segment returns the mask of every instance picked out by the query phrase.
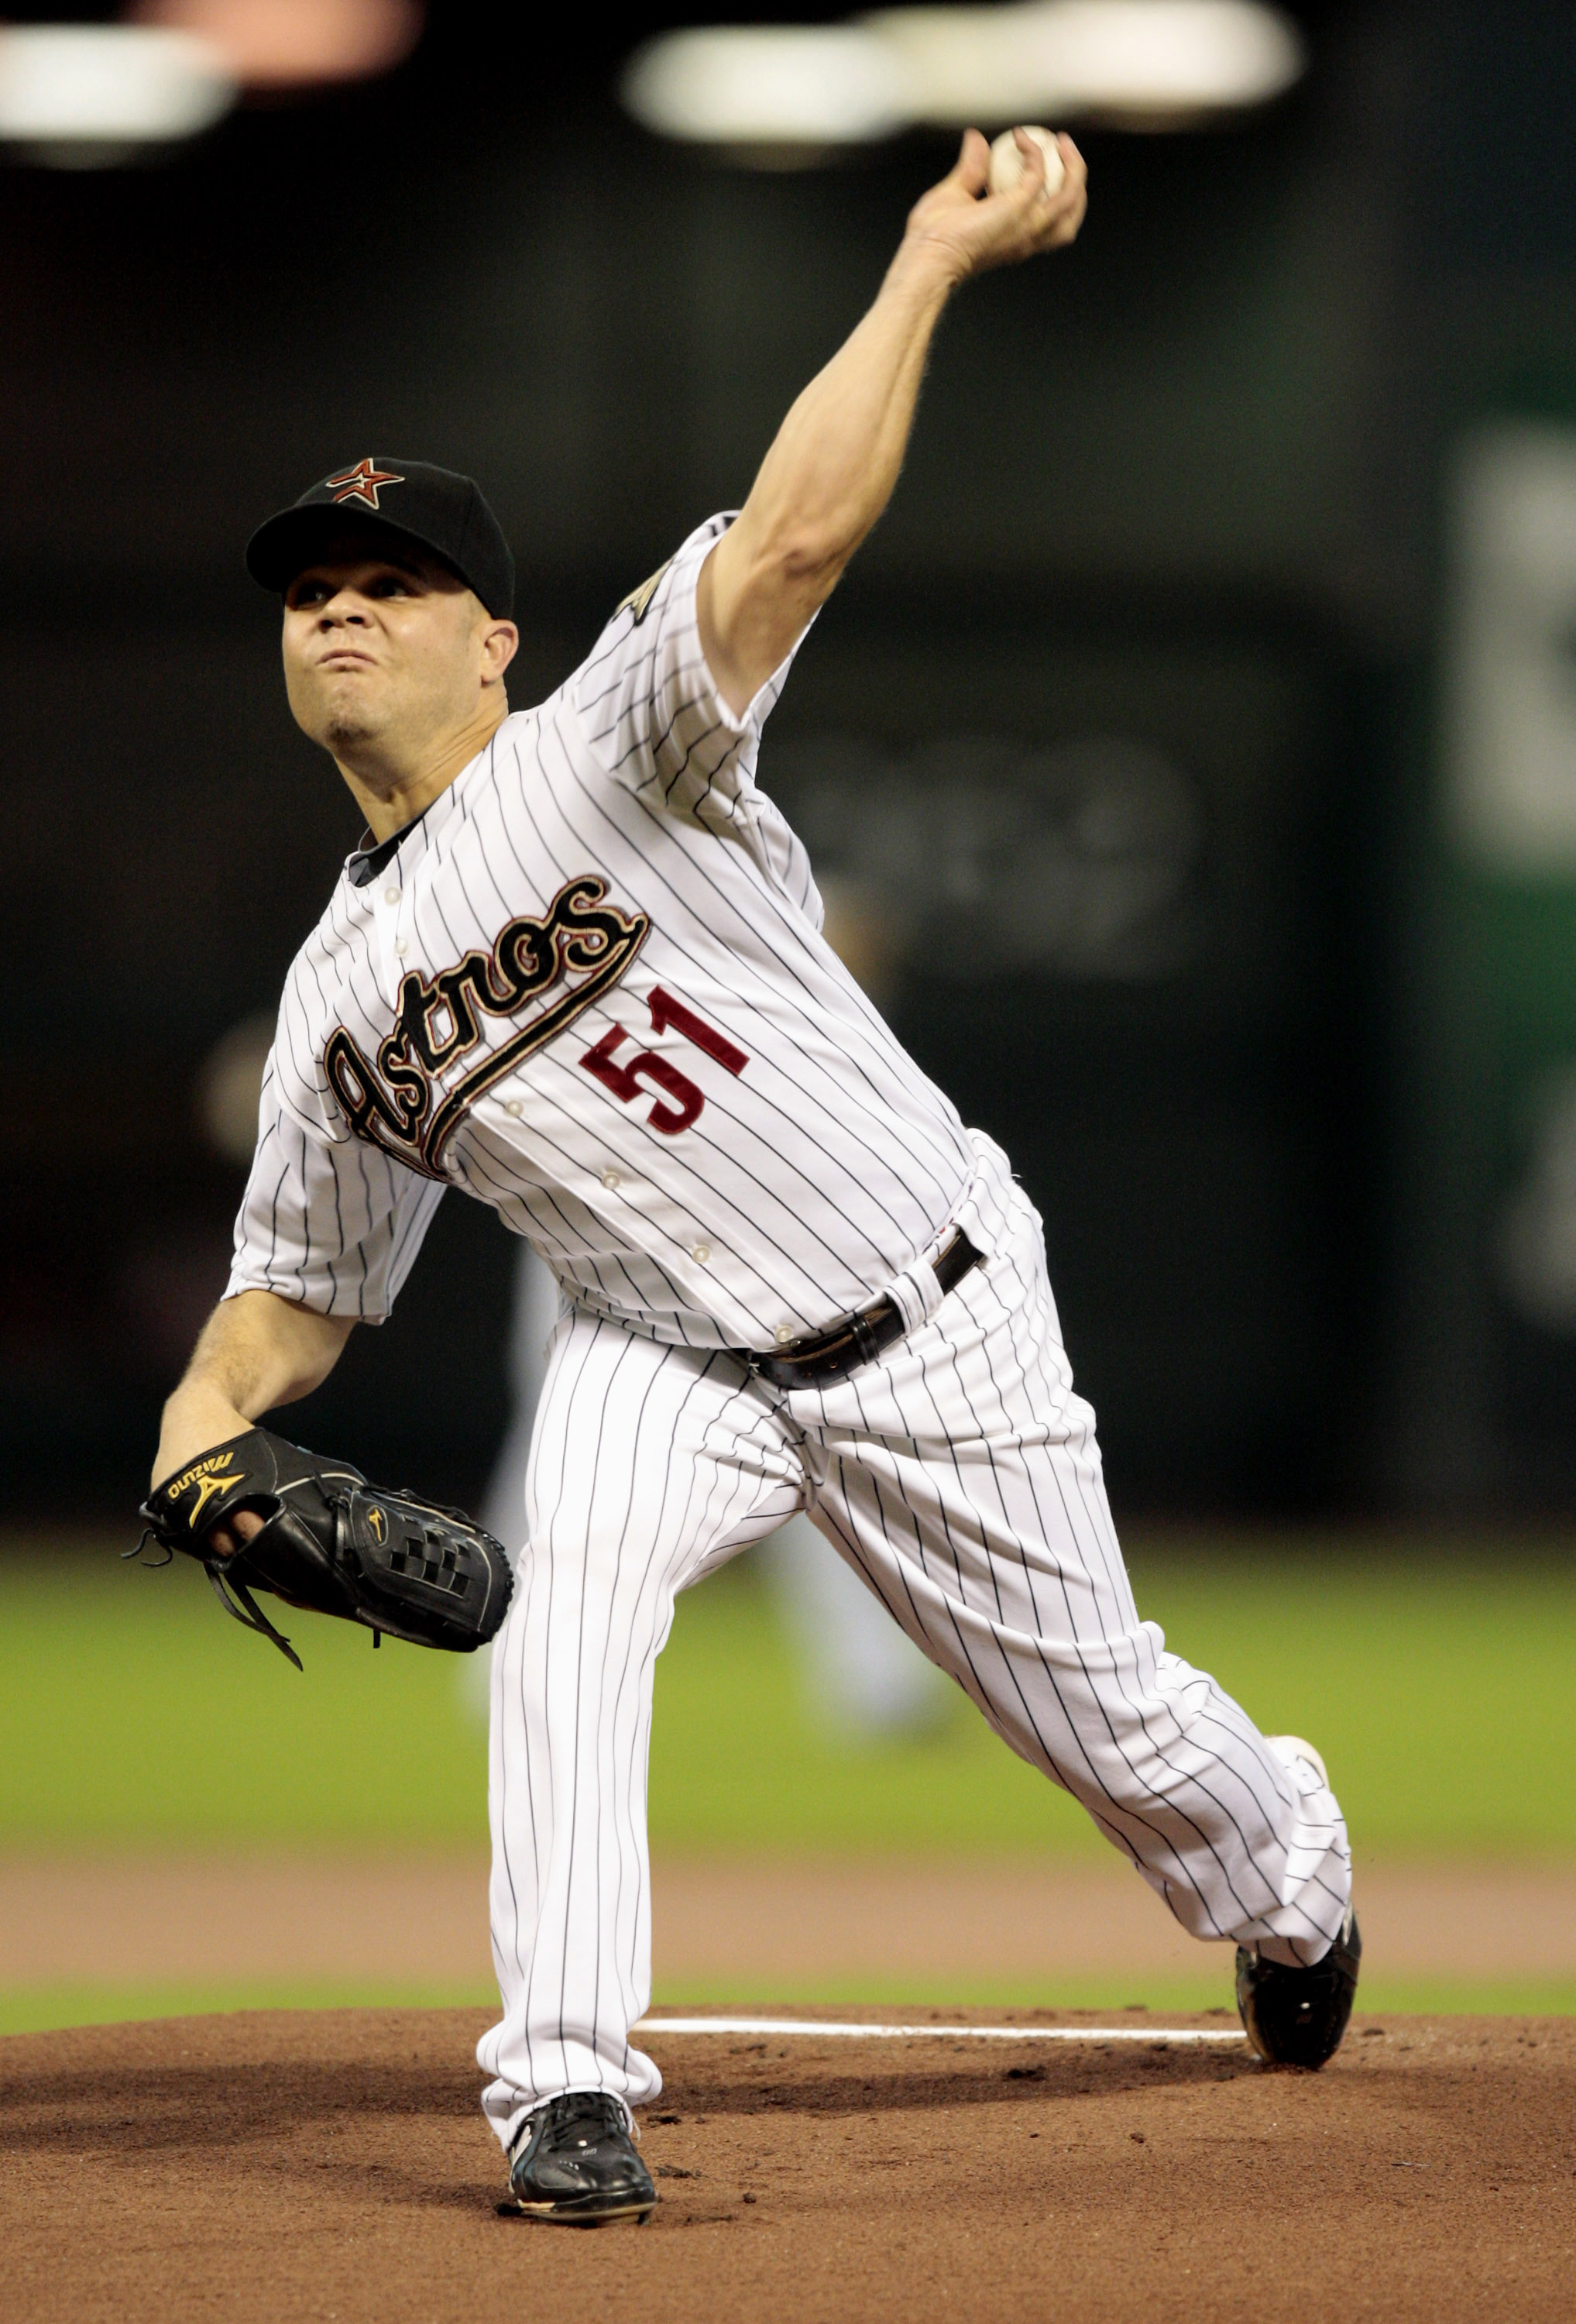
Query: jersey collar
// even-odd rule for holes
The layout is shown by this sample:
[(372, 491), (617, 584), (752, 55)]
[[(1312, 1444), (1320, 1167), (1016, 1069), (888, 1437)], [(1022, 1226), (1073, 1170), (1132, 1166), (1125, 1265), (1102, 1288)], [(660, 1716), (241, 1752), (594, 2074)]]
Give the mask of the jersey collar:
[(433, 803), (381, 844), (370, 844), (371, 832), (364, 833), (363, 844), (348, 857), (345, 868), (349, 883), (355, 888), (363, 887), (380, 875), (393, 859), (403, 842), (418, 829)]

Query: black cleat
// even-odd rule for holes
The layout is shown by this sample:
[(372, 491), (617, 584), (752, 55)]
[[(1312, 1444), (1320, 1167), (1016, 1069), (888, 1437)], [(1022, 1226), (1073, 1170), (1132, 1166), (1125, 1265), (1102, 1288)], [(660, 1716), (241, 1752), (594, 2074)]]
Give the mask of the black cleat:
[(1236, 1996), (1240, 2014), (1251, 2046), (1267, 2063), (1314, 2070), (1323, 2066), (1338, 2049), (1350, 2016), (1359, 1975), (1362, 1943), (1355, 1914), (1349, 1904), (1342, 1927), (1329, 1952), (1312, 1968), (1295, 1968), (1262, 1959), (1256, 1951), (1239, 1946), (1236, 1958)]
[(659, 2200), (651, 2178), (635, 2149), (623, 2107), (616, 2098), (595, 2091), (571, 2091), (551, 2098), (528, 2116), (512, 2150), (510, 2177), (512, 2200), (498, 2207), (501, 2216), (522, 2216), (555, 2223), (588, 2227), (630, 2218), (643, 2224)]

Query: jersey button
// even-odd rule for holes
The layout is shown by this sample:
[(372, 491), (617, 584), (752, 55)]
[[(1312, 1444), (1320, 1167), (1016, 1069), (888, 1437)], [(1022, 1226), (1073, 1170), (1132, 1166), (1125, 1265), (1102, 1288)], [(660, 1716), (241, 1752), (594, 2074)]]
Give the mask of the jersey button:
[(402, 938), (396, 938), (393, 943), (392, 949), (395, 956), (402, 959), (407, 954), (408, 947), (406, 940)]
[(712, 1255), (710, 1244), (703, 1241), (696, 1244), (693, 1249), (691, 1255), (696, 1263), (703, 1266), (708, 1262)]
[(776, 1329), (774, 1336), (776, 1343), (779, 1346), (785, 1346), (790, 1343), (795, 1336), (792, 1327), (787, 1324), (779, 1324)]
[(392, 907), (400, 903), (401, 891), (398, 886), (391, 886), (384, 890), (384, 902)]
[(622, 1184), (622, 1176), (616, 1169), (607, 1168), (601, 1174), (601, 1185), (607, 1191), (616, 1191)]
[(504, 1101), (504, 1111), (512, 1116), (519, 1117), (523, 1111), (523, 1102), (521, 1099), (515, 1097)]

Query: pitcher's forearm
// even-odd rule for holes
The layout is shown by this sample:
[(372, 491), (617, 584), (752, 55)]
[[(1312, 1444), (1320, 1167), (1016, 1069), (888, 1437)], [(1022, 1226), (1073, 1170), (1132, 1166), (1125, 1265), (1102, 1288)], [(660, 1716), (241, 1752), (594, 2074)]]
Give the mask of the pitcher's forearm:
[(166, 1403), (153, 1481), (156, 1485), (187, 1460), (241, 1432), (268, 1411), (308, 1394), (329, 1374), (354, 1327), (354, 1319), (326, 1316), (265, 1291), (248, 1291), (218, 1305), (204, 1326), (182, 1380)]
[(1069, 141), (1060, 141), (1065, 181), (1053, 198), (1044, 192), (1044, 152), (1027, 135), (1024, 176), (1013, 193), (987, 194), (989, 151), (978, 132), (968, 132), (954, 171), (914, 206), (903, 240), (871, 308), (837, 353), (793, 403), (769, 451), (737, 521), (714, 548), (700, 572), (696, 604), (701, 645), (725, 704), (740, 716), (795, 642), (889, 503), (900, 471), (934, 330), (953, 290), (972, 274), (1073, 239), (1084, 214), (1084, 165)]
[(875, 302), (838, 352), (795, 401), (766, 456), (737, 526), (739, 551), (769, 557), (811, 577), (840, 571), (882, 513), (895, 487), (909, 437), (929, 346), (957, 276), (939, 253), (901, 246)]
[(828, 595), (884, 510), (900, 473), (933, 332), (957, 277), (941, 254), (903, 245), (874, 304), (837, 354), (795, 401), (771, 445), (739, 518), (703, 567), (697, 604), (702, 635), (725, 701), (739, 715)]

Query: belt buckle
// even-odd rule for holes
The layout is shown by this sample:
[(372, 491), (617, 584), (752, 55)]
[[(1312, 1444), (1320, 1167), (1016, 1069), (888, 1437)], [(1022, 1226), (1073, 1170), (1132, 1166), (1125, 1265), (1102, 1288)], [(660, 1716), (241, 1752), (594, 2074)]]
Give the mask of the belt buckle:
[[(818, 1365), (830, 1360), (826, 1354), (817, 1357), (806, 1351), (817, 1344), (845, 1335), (852, 1347), (849, 1360), (837, 1362), (833, 1376), (834, 1382), (877, 1360), (897, 1334), (882, 1338), (880, 1325), (891, 1320), (902, 1324), (902, 1311), (889, 1294), (881, 1294), (864, 1308), (857, 1309), (824, 1333), (806, 1335), (770, 1351), (740, 1350), (751, 1375), (788, 1387), (815, 1385)], [(970, 1251), (970, 1268), (981, 1259), (960, 1227), (954, 1225), (939, 1243), (932, 1267), (938, 1269), (961, 1242)], [(786, 1382), (778, 1379), (779, 1367), (791, 1376)], [(797, 1380), (792, 1377), (802, 1364), (804, 1375)]]

